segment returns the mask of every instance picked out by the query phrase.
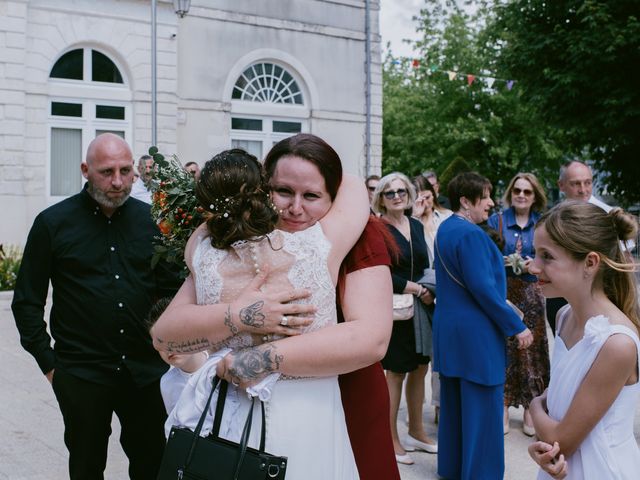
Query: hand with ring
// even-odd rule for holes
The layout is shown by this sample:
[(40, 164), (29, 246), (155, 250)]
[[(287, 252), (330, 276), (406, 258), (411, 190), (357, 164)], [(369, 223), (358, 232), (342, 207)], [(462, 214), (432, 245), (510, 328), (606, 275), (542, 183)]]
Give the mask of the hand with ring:
[(244, 288), (239, 296), (230, 306), (232, 321), (239, 331), (260, 335), (267, 334), (290, 336), (302, 333), (302, 329), (313, 322), (313, 315), (317, 310), (315, 306), (309, 304), (295, 303), (290, 302), (307, 298), (310, 294), (309, 290), (294, 289), (275, 292), (263, 292), (259, 289), (264, 285), (268, 276), (268, 267), (264, 267), (248, 286)]

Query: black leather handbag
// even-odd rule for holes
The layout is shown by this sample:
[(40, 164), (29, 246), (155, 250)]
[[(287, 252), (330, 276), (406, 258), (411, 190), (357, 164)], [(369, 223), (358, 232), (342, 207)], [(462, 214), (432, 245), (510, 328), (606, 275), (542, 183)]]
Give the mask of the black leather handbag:
[[(286, 472), (287, 457), (271, 455), (264, 450), (266, 431), (264, 405), (261, 401), (262, 425), (259, 450), (248, 446), (255, 400), (253, 399), (243, 430), (239, 444), (219, 437), (220, 428), (228, 385), (226, 381), (214, 377), (211, 391), (204, 409), (194, 432), (186, 428), (172, 427), (165, 449), (157, 480), (174, 480), (178, 479), (197, 480), (284, 480)], [(212, 431), (208, 437), (199, 436), (208, 413), (213, 394), (218, 384), (220, 385)]]

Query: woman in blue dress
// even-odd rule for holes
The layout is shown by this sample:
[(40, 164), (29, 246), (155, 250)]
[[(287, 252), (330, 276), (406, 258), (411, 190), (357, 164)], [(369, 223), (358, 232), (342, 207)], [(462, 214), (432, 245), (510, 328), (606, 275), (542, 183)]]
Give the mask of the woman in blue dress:
[(487, 220), (493, 202), (490, 197), (491, 183), (484, 177), (472, 171), (458, 174), (449, 184), (448, 192), (454, 214), (442, 223), (437, 234), (434, 248), (438, 303), (434, 318), (434, 369), (440, 373), (441, 391), (441, 406), (438, 436), (438, 475), (451, 479), (496, 480), (504, 477), (503, 395), (506, 361), (506, 337), (517, 336), (520, 349), (528, 347), (532, 341), (532, 334), (516, 314), (506, 303), (506, 283), (503, 256), (491, 239), (476, 225)]

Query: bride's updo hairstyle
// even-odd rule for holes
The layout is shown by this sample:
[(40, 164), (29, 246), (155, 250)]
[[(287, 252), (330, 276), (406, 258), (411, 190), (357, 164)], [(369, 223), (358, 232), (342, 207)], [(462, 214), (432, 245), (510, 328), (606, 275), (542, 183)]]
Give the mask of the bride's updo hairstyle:
[(248, 240), (261, 237), (273, 231), (279, 217), (268, 195), (262, 167), (256, 157), (241, 149), (231, 149), (219, 153), (206, 163), (196, 184), (196, 196), (199, 203), (210, 215), (207, 221), (207, 227), (212, 246), (221, 249), (227, 248), (233, 243), (239, 240)]
[(609, 299), (640, 329), (640, 317), (635, 276), (635, 264), (627, 260), (619, 243), (635, 238), (638, 230), (638, 223), (634, 217), (619, 208), (614, 208), (608, 213), (596, 206), (589, 203), (573, 201), (565, 201), (542, 215), (535, 228), (544, 226), (551, 240), (570, 254), (575, 260), (583, 261), (590, 252), (595, 252), (600, 258), (600, 266), (593, 283), (594, 288), (602, 288)]

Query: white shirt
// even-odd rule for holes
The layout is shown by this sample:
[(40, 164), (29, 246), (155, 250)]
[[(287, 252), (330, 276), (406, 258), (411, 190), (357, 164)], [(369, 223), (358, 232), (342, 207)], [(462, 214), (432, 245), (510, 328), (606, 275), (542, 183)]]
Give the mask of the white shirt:
[(133, 198), (135, 198), (149, 204), (152, 204), (151, 193), (147, 188), (144, 183), (142, 179), (139, 179), (133, 183), (130, 195)]

